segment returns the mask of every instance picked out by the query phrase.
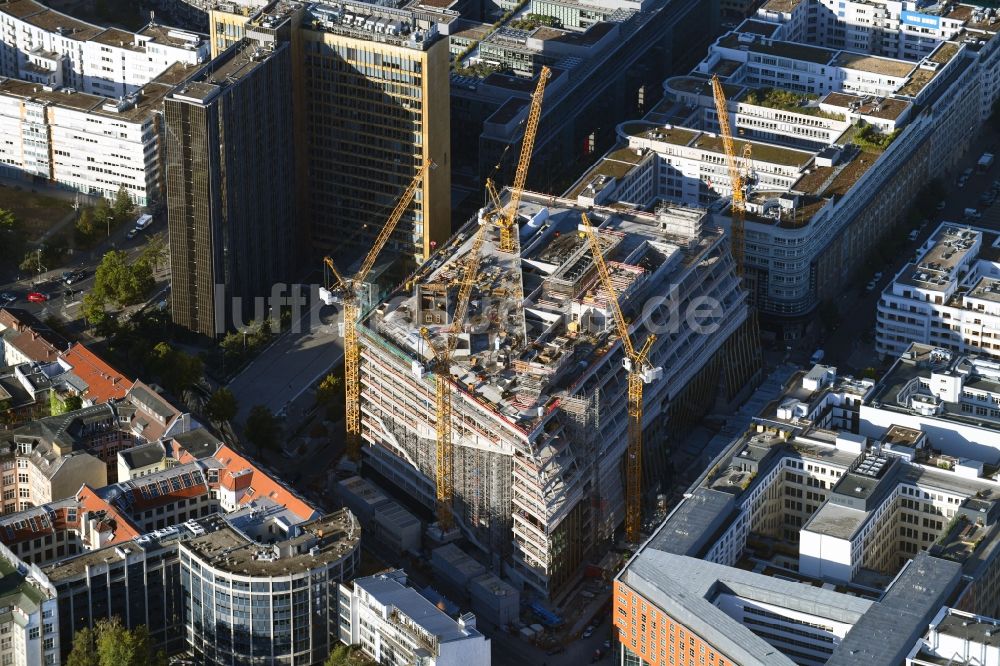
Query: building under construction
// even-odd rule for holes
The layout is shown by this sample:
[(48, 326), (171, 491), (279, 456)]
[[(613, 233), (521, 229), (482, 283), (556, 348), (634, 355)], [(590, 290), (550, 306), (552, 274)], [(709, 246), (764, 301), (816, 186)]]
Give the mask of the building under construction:
[[(451, 362), (454, 521), (468, 541), (493, 557), (494, 567), (546, 597), (557, 598), (604, 545), (609, 544), (624, 516), (624, 455), (627, 444), (627, 379), (621, 343), (609, 303), (616, 297), (603, 287), (580, 216), (585, 211), (595, 229), (620, 303), (636, 341), (657, 334), (649, 355), (654, 374), (644, 393), (644, 484), (649, 498), (669, 469), (669, 438), (717, 402), (730, 400), (756, 371), (758, 354), (748, 333), (746, 296), (739, 286), (727, 239), (702, 208), (666, 207), (653, 213), (598, 206), (587, 208), (569, 200), (525, 193), (518, 207), (520, 256), (499, 251), (499, 228), (489, 223), (484, 231), (469, 311), (458, 336)], [(429, 508), (436, 503), (435, 377), (430, 371), (434, 354), (426, 339), (448, 334), (460, 284), (488, 211), (483, 210), (392, 295), (364, 317), (359, 327), (362, 424), (365, 463)]]

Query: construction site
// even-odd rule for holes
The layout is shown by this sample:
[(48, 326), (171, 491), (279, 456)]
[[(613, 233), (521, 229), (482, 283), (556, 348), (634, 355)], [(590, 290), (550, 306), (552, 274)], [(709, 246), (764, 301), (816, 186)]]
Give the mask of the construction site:
[(438, 508), (442, 539), (461, 537), (491, 560), (493, 569), (543, 599), (558, 599), (615, 541), (627, 513), (637, 519), (627, 527), (627, 542), (638, 542), (640, 509), (664, 489), (671, 439), (708, 410), (733, 399), (759, 367), (756, 336), (727, 238), (704, 209), (668, 205), (648, 213), (616, 207), (586, 207), (566, 199), (505, 189), (385, 301), (361, 316), (358, 326), (362, 453), (365, 465), (428, 508)]

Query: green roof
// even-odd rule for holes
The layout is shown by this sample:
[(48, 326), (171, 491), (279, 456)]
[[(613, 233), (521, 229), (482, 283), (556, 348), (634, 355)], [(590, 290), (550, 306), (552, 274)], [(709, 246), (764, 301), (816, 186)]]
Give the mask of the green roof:
[(10, 602), (29, 611), (36, 609), (46, 597), (42, 590), (26, 580), (25, 576), (17, 571), (16, 567), (5, 558), (0, 557), (0, 604), (6, 605)]

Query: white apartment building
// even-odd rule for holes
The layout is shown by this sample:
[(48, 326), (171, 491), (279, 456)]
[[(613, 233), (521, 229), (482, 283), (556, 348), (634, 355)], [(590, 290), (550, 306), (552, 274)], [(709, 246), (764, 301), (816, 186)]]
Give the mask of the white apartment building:
[(938, 347), (913, 342), (881, 379), (860, 407), (860, 434), (874, 437), (894, 424), (922, 432), (927, 437), (929, 445), (943, 454), (959, 459), (978, 460), (990, 465), (1000, 462), (1000, 361), (979, 356), (958, 354)]
[(204, 62), (209, 54), (209, 44), (205, 36), (151, 24), (135, 33), (92, 25), (51, 9), (34, 0), (16, 0), (0, 5), (0, 75), (37, 83), (54, 89), (64, 87), (87, 93), (109, 97), (122, 97), (137, 90), (177, 61), (193, 66)]
[(59, 656), (60, 642), (57, 605), (54, 588), (34, 566), (26, 567), (4, 545), (0, 544), (0, 577), (3, 581), (3, 590), (0, 594), (0, 665), (9, 666), (26, 664), (49, 665), (60, 663)]
[(944, 222), (918, 251), (915, 260), (906, 264), (885, 288), (879, 300), (876, 328), (876, 349), (881, 355), (896, 357), (906, 351), (912, 342), (944, 348), (956, 352), (1000, 359), (1000, 234), (993, 231)]
[(490, 641), (476, 629), (476, 619), (473, 613), (463, 614), (455, 621), (408, 585), (405, 572), (397, 570), (357, 579), (339, 589), (340, 641), (350, 645), (359, 645), (363, 652), (380, 664), (387, 666), (489, 666), (491, 662)]
[(186, 66), (178, 64), (171, 67), (150, 83), (121, 99), (114, 99), (77, 92), (69, 88), (50, 90), (40, 85), (16, 79), (0, 79), (0, 172), (10, 177), (31, 176), (87, 193), (113, 198), (123, 185), (136, 204), (147, 205), (160, 198), (161, 102), (177, 78), (183, 76)]

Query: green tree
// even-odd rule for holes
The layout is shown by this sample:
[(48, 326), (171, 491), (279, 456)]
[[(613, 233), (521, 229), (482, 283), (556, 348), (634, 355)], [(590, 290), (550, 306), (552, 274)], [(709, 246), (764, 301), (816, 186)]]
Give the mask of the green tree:
[(316, 404), (325, 408), (329, 418), (334, 418), (340, 413), (340, 409), (344, 403), (344, 387), (342, 377), (332, 374), (328, 374), (319, 384), (316, 391)]
[(167, 660), (164, 652), (154, 650), (147, 626), (139, 626), (131, 630), (124, 627), (116, 616), (110, 620), (103, 619), (96, 622), (93, 630), (84, 628), (75, 634), (72, 648), (67, 658), (67, 666), (166, 666)]
[(11, 211), (4, 209), (0, 209), (0, 232), (8, 232), (16, 230), (19, 225), (17, 220)]
[(163, 385), (169, 390), (176, 394), (197, 384), (203, 375), (204, 369), (202, 359), (175, 349), (166, 342), (160, 342), (153, 349), (149, 363), (151, 369), (160, 379)]
[(82, 313), (84, 317), (91, 326), (96, 326), (106, 319), (109, 315), (106, 311), (106, 299), (94, 291), (92, 291), (83, 297)]
[(14, 261), (23, 252), (23, 233), (20, 223), (15, 217), (11, 211), (4, 209), (0, 209), (0, 260), (9, 261)]
[(69, 395), (62, 399), (53, 389), (50, 393), (50, 411), (52, 415), (59, 415), (71, 412), (76, 411), (82, 408), (82, 398), (78, 395)]
[(90, 208), (85, 208), (81, 211), (75, 226), (79, 236), (84, 239), (89, 239), (93, 237), (95, 233), (95, 229), (93, 216)]
[(215, 391), (208, 400), (205, 406), (205, 410), (208, 417), (212, 420), (219, 423), (229, 421), (235, 417), (238, 411), (238, 404), (234, 394), (229, 389), (222, 387)]
[(377, 666), (377, 663), (368, 658), (355, 646), (349, 646), (342, 644), (338, 644), (331, 652), (323, 666)]
[(148, 264), (141, 260), (129, 265), (127, 253), (121, 250), (112, 250), (105, 254), (96, 270), (94, 287), (92, 291), (97, 297), (112, 301), (121, 306), (137, 303), (151, 290), (155, 283), (152, 277), (152, 270)]
[(129, 195), (123, 183), (119, 189), (116, 195), (113, 207), (114, 219), (117, 223), (122, 223), (129, 220), (135, 209), (134, 203)]
[(258, 455), (262, 455), (264, 449), (273, 449), (277, 447), (280, 430), (277, 420), (268, 408), (262, 405), (255, 405), (250, 411), (246, 421), (245, 428), (246, 436), (256, 447)]
[(140, 254), (140, 260), (148, 264), (154, 272), (166, 259), (167, 255), (167, 242), (164, 233), (160, 232), (151, 236)]
[(106, 234), (110, 235), (110, 227), (114, 224), (115, 220), (114, 212), (109, 203), (104, 197), (100, 197), (92, 212), (93, 221), (96, 231), (105, 230)]
[(244, 334), (237, 332), (233, 332), (225, 335), (219, 344), (220, 347), (228, 358), (239, 358), (245, 353), (245, 347)]

